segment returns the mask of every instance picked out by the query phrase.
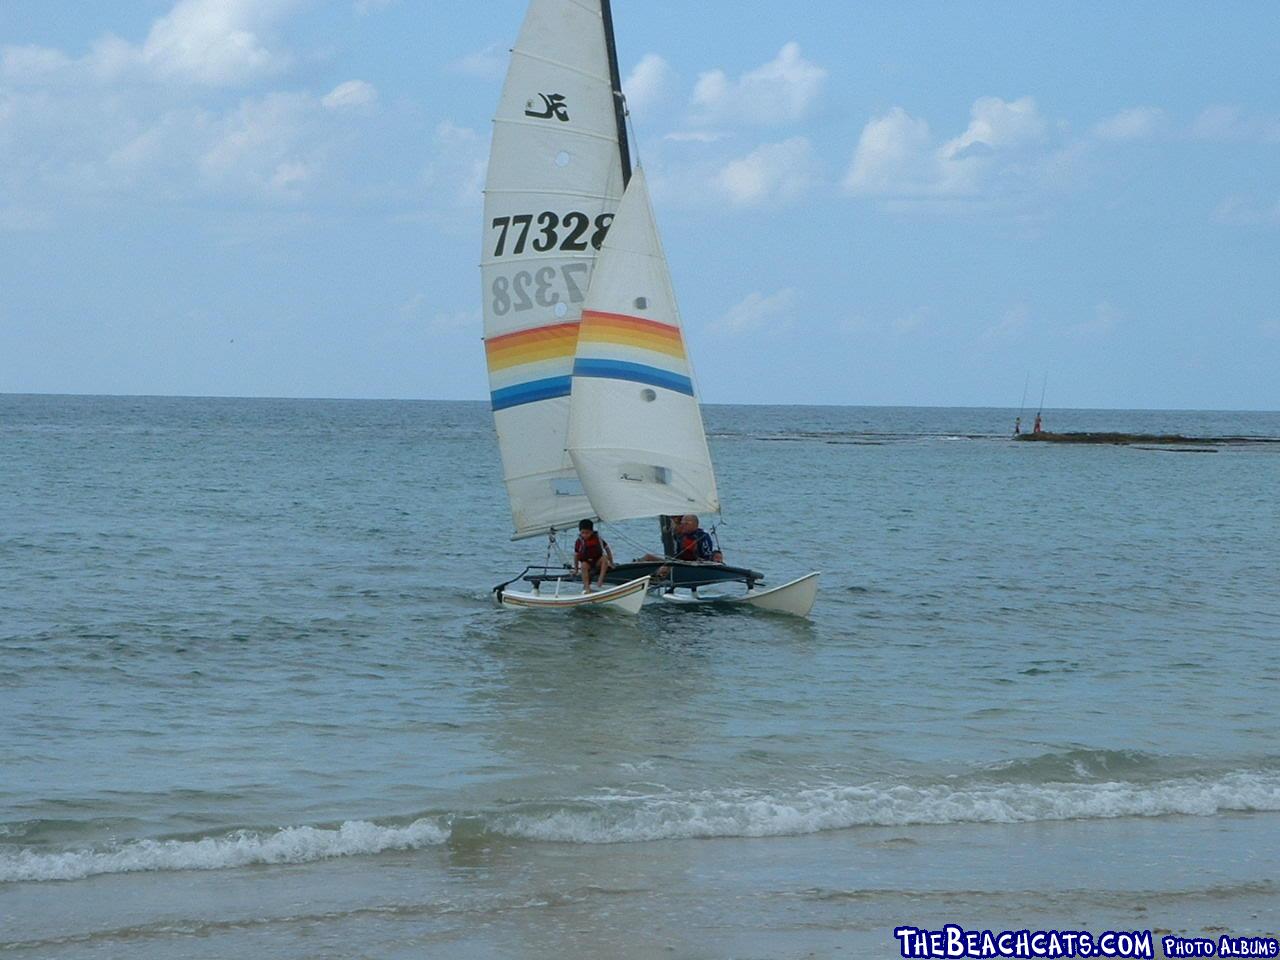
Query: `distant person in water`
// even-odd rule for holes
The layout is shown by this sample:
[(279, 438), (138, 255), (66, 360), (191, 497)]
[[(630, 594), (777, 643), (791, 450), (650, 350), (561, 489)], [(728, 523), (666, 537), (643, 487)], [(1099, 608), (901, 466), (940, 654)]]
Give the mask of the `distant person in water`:
[(1033, 433), (1038, 434), (1042, 433), (1042, 420), (1041, 416), (1038, 412), (1034, 420)]
[(1015, 436), (1021, 435), (1021, 418), (1020, 416), (1015, 419)]
[(602, 586), (607, 572), (613, 565), (613, 557), (609, 546), (594, 529), (594, 523), (589, 519), (583, 519), (579, 525), (579, 534), (574, 546), (574, 573), (582, 576), (584, 593), (592, 592), (592, 580), (594, 575), (597, 589)]

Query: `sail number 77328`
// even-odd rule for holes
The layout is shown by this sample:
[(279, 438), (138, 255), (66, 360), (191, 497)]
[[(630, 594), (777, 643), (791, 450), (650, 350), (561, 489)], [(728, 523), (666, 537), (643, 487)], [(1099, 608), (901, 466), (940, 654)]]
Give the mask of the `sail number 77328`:
[(585, 213), (575, 211), (561, 215), (551, 211), (545, 211), (537, 215), (531, 214), (497, 217), (492, 222), (492, 229), (497, 233), (493, 255), (496, 259), (507, 255), (520, 256), (528, 249), (541, 254), (555, 250), (567, 252), (582, 252), (588, 250), (588, 244), (596, 250), (600, 249), (614, 216), (610, 213), (601, 214), (593, 220)]

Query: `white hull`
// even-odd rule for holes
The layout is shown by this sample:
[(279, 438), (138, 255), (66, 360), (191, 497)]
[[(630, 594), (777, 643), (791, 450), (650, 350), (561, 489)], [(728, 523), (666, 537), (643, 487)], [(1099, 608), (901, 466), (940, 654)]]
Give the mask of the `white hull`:
[(538, 591), (516, 591), (505, 589), (498, 594), (499, 603), (506, 606), (530, 609), (543, 609), (566, 610), (586, 608), (608, 609), (634, 615), (639, 612), (646, 596), (650, 578), (645, 576), (619, 586), (583, 593), (580, 587), (572, 592), (549, 593)]
[(802, 617), (807, 617), (816, 601), (820, 572), (814, 572), (785, 584), (767, 590), (753, 589), (741, 595), (702, 595), (691, 593), (662, 593), (663, 601), (678, 605), (699, 605), (710, 604), (740, 606), (745, 605), (760, 609)]

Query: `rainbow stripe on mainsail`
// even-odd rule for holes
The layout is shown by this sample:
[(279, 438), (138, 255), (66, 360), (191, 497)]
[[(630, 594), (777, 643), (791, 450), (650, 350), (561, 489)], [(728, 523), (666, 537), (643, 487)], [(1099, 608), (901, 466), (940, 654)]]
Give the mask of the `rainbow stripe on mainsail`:
[(491, 387), (492, 409), (497, 411), (543, 400), (566, 397), (570, 394), (572, 369), (578, 338), (579, 323), (575, 321), (543, 326), (487, 339), (485, 344)]
[(660, 387), (690, 396), (694, 394), (684, 342), (679, 327), (633, 316), (584, 310), (578, 336), (577, 357), (572, 370), (573, 376), (623, 380)]

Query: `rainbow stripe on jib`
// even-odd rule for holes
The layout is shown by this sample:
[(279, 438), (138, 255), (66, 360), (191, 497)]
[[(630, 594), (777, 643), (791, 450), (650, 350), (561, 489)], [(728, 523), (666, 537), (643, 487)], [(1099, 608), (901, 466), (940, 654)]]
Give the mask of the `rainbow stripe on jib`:
[(498, 336), (485, 341), (490, 377), (495, 386), (491, 400), (495, 411), (570, 395), (573, 376), (629, 381), (674, 391), (689, 396), (695, 395), (680, 327), (639, 317), (598, 311), (584, 311), (581, 322), (571, 321)]
[(583, 315), (575, 364), (573, 376), (623, 380), (664, 388), (690, 396), (694, 395), (683, 337), (679, 327), (633, 316), (586, 310)]

